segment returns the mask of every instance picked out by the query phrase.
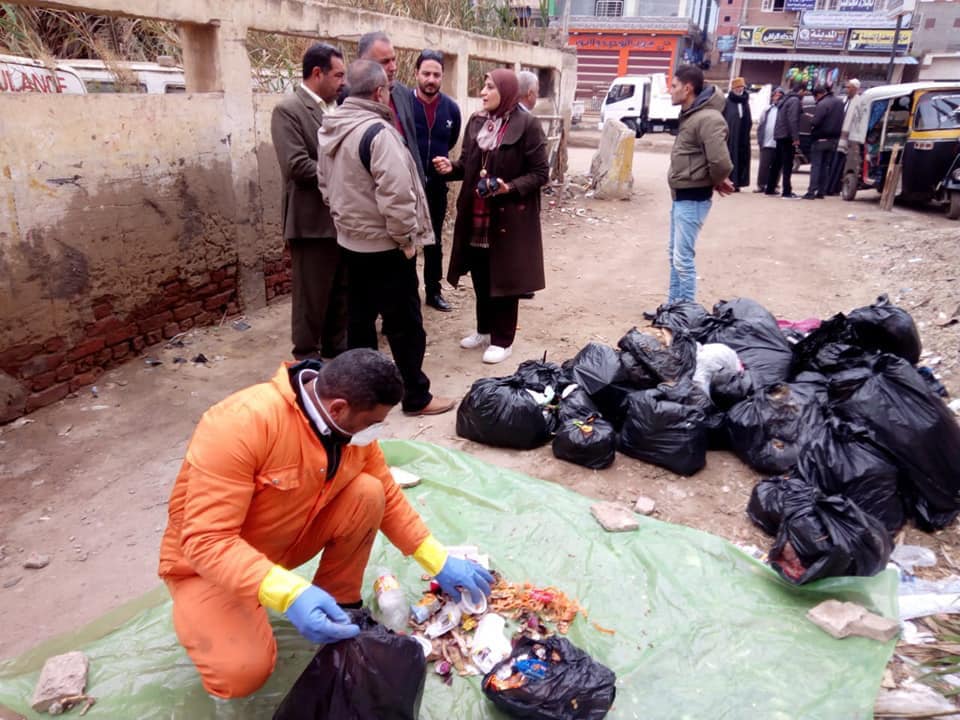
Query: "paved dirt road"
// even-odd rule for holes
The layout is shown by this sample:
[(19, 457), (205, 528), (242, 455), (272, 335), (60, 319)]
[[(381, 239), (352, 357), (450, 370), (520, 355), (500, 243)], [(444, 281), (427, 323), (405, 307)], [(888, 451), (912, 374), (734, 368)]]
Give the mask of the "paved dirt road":
[[(149, 369), (140, 357), (101, 378), (95, 398), (87, 388), (79, 396), (32, 414), (29, 425), (0, 427), (0, 612), (7, 619), (0, 637), (0, 657), (9, 657), (52, 635), (68, 631), (155, 586), (158, 542), (165, 523), (165, 502), (194, 424), (206, 408), (236, 389), (269, 378), (288, 352), (288, 302), (248, 316), (252, 329), (240, 332), (230, 326), (193, 332), (184, 348), (150, 349), (164, 364)], [(716, 200), (698, 246), (699, 300), (708, 306), (721, 299), (748, 295), (785, 318), (825, 317), (870, 302), (879, 292), (889, 292), (916, 314), (926, 344), (939, 356), (947, 385), (960, 390), (950, 371), (958, 364), (958, 324), (939, 327), (960, 311), (960, 225), (933, 211), (880, 213), (875, 192), (852, 204), (835, 199), (811, 202), (770, 199), (747, 192)], [(521, 306), (521, 329), (511, 362), (495, 369), (481, 365), (479, 353), (460, 351), (456, 341), (472, 329), (473, 305), (470, 289), (447, 292), (457, 311), (447, 316), (425, 309), (429, 342), (426, 369), (437, 393), (461, 396), (479, 376), (510, 373), (520, 361), (543, 355), (561, 362), (593, 339), (611, 344), (665, 298), (669, 196), (664, 181), (669, 156), (659, 152), (638, 152), (635, 157), (635, 198), (629, 202), (568, 201), (543, 212), (549, 288)], [(746, 521), (744, 509), (756, 476), (728, 453), (711, 453), (706, 470), (690, 479), (620, 456), (610, 470), (594, 472), (554, 460), (549, 447), (526, 453), (494, 450), (457, 439), (452, 414), (418, 422), (394, 411), (389, 420), (392, 436), (425, 440), (472, 452), (488, 461), (545, 478), (594, 497), (631, 501), (641, 493), (656, 498), (658, 517), (764, 547), (768, 541)], [(955, 530), (930, 537), (910, 530), (908, 540), (934, 546), (955, 541)], [(51, 565), (40, 571), (21, 567), (31, 551), (52, 555)], [(589, 165), (591, 150), (572, 149), (570, 169), (583, 172)], [(214, 361), (209, 366), (173, 363), (175, 356), (190, 358), (201, 352)], [(798, 192), (805, 191), (806, 175), (799, 176)]]

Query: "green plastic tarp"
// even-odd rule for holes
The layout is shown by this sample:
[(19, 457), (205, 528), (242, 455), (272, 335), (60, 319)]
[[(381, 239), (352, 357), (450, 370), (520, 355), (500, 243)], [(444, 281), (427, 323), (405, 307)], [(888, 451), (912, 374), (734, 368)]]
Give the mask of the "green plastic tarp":
[[(894, 642), (881, 643), (861, 638), (835, 640), (804, 618), (807, 610), (829, 597), (853, 601), (885, 616), (896, 618), (896, 574), (890, 570), (871, 578), (832, 578), (797, 588), (724, 539), (685, 527), (638, 516), (639, 531), (613, 534), (605, 532), (588, 512), (592, 501), (556, 485), (484, 463), (466, 454), (419, 442), (389, 441), (382, 443), (390, 463), (423, 477), (422, 484), (405, 492), (437, 537), (447, 544), (477, 544), (506, 579), (555, 586), (579, 600), (590, 616), (575, 620), (568, 638), (617, 673), (617, 699), (608, 718), (690, 720), (819, 718), (825, 720), (869, 718)], [(214, 716), (213, 706), (172, 629), (170, 599), (162, 587), (68, 636), (58, 638), (0, 666), (0, 702), (33, 719), (28, 703), (43, 660), (53, 654), (81, 648), (92, 661), (87, 691), (98, 699), (87, 717), (121, 719), (173, 718), (195, 720)], [(315, 652), (282, 617), (273, 620), (279, 646), (278, 668), (261, 692), (235, 704), (241, 717), (268, 718)], [(455, 677), (451, 688), (429, 671), (421, 711), (423, 720), (503, 718), (481, 694), (479, 677)], [(372, 603), (372, 578), (378, 566), (395, 570), (411, 601), (424, 589), (421, 569), (379, 536), (365, 578), (365, 601)], [(300, 571), (312, 577), (314, 563)], [(600, 633), (594, 622), (616, 633)]]

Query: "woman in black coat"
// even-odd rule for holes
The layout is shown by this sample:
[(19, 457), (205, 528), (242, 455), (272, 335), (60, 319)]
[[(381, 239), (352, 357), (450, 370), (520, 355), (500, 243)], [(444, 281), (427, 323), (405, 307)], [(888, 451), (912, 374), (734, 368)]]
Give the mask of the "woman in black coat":
[(750, 166), (751, 144), (750, 138), (752, 123), (749, 101), (749, 95), (746, 90), (744, 78), (737, 77), (731, 84), (731, 90), (728, 94), (724, 111), (724, 115), (728, 128), (727, 144), (733, 167), (730, 178), (738, 192), (741, 187), (750, 186)]
[(519, 297), (545, 288), (545, 279), (540, 219), (540, 188), (549, 182), (549, 169), (544, 132), (537, 117), (518, 109), (519, 91), (518, 80), (513, 70), (497, 69), (488, 74), (481, 95), (485, 107), (468, 120), (460, 158), (455, 163), (444, 157), (433, 158), (435, 169), (450, 180), (463, 180), (458, 199), (453, 243), (447, 278), (454, 287), (465, 273), (471, 273), (476, 299), (476, 332), (462, 339), (461, 347), (471, 349), (489, 345), (482, 356), (485, 363), (499, 363), (511, 355), (518, 322)]

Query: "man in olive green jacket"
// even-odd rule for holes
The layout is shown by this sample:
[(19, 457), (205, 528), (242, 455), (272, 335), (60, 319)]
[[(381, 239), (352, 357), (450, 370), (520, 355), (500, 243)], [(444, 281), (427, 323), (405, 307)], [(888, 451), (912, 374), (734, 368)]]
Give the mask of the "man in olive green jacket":
[(724, 196), (735, 190), (729, 178), (732, 166), (726, 142), (728, 129), (722, 114), (726, 99), (715, 86), (704, 87), (703, 72), (695, 66), (685, 65), (678, 68), (672, 80), (671, 93), (673, 104), (682, 106), (677, 137), (673, 146), (668, 180), (672, 196), (669, 253), (671, 267), (668, 302), (694, 301), (696, 288), (695, 251), (696, 239), (709, 211), (714, 190)]

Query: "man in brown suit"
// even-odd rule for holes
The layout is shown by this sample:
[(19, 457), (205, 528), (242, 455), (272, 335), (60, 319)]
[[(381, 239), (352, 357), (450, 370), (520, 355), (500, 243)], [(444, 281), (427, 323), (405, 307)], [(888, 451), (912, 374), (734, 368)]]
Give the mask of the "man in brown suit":
[(293, 94), (284, 98), (274, 109), (271, 122), (271, 134), (284, 182), (282, 218), (283, 236), (290, 249), (292, 268), (292, 327), (293, 355), (296, 359), (334, 357), (347, 348), (346, 269), (336, 237), (336, 230), (328, 208), (322, 197), (317, 185), (317, 134), (325, 114), (333, 111), (338, 93), (345, 81), (345, 66), (342, 53), (330, 45), (319, 43), (309, 48), (303, 58), (303, 81)]

